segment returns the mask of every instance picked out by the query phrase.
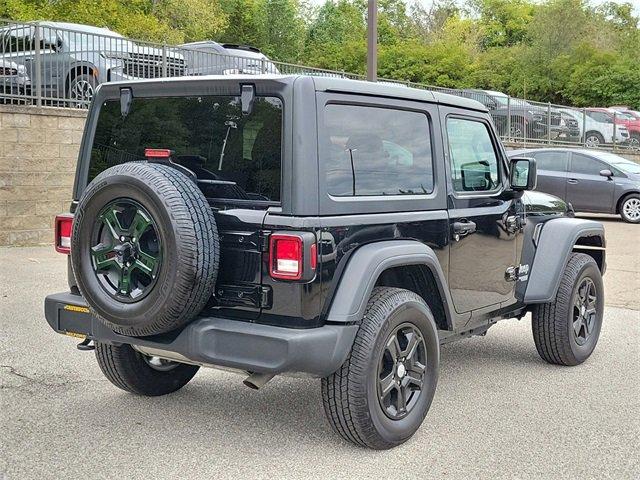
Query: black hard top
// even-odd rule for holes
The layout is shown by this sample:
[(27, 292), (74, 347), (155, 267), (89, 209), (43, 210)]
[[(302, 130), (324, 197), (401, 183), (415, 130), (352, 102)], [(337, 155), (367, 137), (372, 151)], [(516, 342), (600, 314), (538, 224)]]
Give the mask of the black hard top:
[(282, 75), (266, 74), (264, 75), (213, 75), (193, 77), (184, 77), (138, 80), (123, 82), (113, 82), (106, 85), (116, 88), (127, 85), (134, 85), (157, 86), (162, 89), (162, 85), (187, 83), (192, 84), (204, 84), (216, 82), (227, 82), (232, 81), (244, 83), (258, 83), (262, 81), (274, 82), (291, 85), (297, 81), (306, 78), (311, 79), (315, 86), (316, 91), (323, 91), (350, 94), (383, 96), (384, 97), (441, 104), (484, 112), (488, 112), (487, 108), (479, 102), (471, 99), (434, 91), (390, 84), (385, 82), (371, 82), (360, 80), (311, 75)]

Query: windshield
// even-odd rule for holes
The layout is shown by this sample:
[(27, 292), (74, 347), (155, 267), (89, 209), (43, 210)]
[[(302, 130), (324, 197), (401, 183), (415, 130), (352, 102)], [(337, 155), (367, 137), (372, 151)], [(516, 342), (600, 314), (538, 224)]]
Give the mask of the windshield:
[(598, 158), (608, 163), (622, 171), (626, 173), (636, 174), (640, 174), (640, 164), (636, 163), (618, 155), (612, 153), (606, 152), (598, 152), (597, 157)]
[(640, 174), (640, 164), (638, 164), (631, 162), (626, 162), (624, 163), (612, 163), (612, 165), (626, 173), (636, 174)]
[(199, 186), (208, 199), (225, 199), (276, 203), (280, 201), (282, 104), (276, 97), (256, 97), (251, 114), (243, 114), (239, 97), (225, 96), (199, 96), (195, 97), (162, 97), (134, 98), (128, 115), (123, 118), (119, 100), (109, 100), (102, 105), (97, 124), (91, 155), (89, 181), (108, 167), (125, 162), (145, 160), (144, 152), (146, 148), (170, 149), (174, 151), (173, 159), (196, 174)]
[(513, 98), (509, 101), (509, 97), (505, 95), (490, 95), (499, 105), (506, 108), (509, 104), (513, 106), (533, 106), (526, 101), (521, 99)]

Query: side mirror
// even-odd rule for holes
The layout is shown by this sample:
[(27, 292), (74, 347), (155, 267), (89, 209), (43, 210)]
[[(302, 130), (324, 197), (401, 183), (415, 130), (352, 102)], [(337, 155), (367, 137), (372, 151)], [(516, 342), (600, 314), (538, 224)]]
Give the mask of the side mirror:
[(599, 172), (600, 176), (611, 178), (614, 176), (612, 171), (609, 169), (604, 169)]
[(521, 157), (523, 158), (511, 158), (510, 181), (511, 189), (515, 191), (534, 190), (537, 185), (537, 168), (535, 159)]

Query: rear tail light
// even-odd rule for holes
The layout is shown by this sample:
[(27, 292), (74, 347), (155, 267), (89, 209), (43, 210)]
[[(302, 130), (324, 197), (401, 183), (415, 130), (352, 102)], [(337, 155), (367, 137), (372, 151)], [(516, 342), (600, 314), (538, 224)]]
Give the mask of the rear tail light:
[(150, 148), (146, 148), (144, 152), (146, 158), (170, 158), (173, 152), (169, 149)]
[(54, 238), (55, 250), (60, 253), (66, 254), (70, 254), (73, 214), (62, 214), (55, 217), (55, 234)]
[(270, 236), (269, 263), (269, 272), (271, 277), (275, 279), (296, 281), (297, 280), (310, 280), (314, 277), (317, 264), (317, 250), (315, 237), (314, 233), (306, 232), (299, 234), (275, 233)]

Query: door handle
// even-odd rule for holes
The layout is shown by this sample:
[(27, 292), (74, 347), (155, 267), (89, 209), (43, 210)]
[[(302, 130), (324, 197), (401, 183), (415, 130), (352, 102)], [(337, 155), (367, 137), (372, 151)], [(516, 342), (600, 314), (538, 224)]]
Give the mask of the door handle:
[(453, 222), (453, 228), (454, 238), (456, 241), (460, 239), (460, 237), (476, 232), (476, 223), (471, 221), (465, 220), (463, 221)]
[(577, 184), (580, 182), (576, 179), (574, 179), (572, 178), (567, 180), (567, 183), (572, 184)]

